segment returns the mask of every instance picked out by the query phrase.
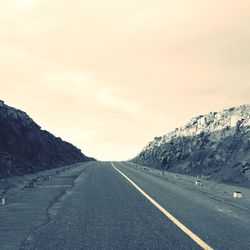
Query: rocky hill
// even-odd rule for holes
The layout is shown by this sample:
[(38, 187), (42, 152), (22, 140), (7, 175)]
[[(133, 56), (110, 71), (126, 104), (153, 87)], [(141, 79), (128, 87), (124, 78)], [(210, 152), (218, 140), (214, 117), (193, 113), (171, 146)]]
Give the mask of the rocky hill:
[(0, 178), (3, 177), (35, 172), (41, 170), (65, 165), (74, 164), (80, 162), (94, 160), (81, 153), (81, 150), (73, 146), (72, 144), (65, 142), (46, 131), (41, 129), (26, 113), (17, 109), (5, 105), (3, 101), (0, 101)]
[(201, 115), (190, 120), (185, 126), (176, 129), (170, 133), (161, 137), (157, 137), (145, 147), (139, 155), (132, 160), (133, 162), (157, 168), (185, 174), (193, 175), (225, 182), (250, 186), (250, 105), (243, 105), (238, 107), (227, 109), (221, 112), (212, 112), (206, 115)]

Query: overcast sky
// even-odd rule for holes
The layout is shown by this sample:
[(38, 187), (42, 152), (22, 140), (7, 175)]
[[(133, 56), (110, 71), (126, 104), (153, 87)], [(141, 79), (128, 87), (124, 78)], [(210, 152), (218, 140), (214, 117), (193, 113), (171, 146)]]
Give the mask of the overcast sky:
[(89, 0), (0, 0), (0, 98), (10, 105), (24, 110), (39, 124), (44, 128), (81, 148), (84, 153), (102, 160), (125, 160), (134, 156), (152, 139), (183, 125), (194, 116), (250, 102), (250, 0)]

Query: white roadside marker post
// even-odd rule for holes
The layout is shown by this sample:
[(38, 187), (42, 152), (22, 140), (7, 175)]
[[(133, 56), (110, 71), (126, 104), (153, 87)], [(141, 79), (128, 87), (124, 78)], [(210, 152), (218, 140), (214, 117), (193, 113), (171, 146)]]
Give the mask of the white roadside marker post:
[(35, 179), (33, 179), (29, 181), (28, 186), (30, 188), (35, 188), (37, 185), (37, 180)]
[(195, 185), (198, 186), (202, 186), (202, 182), (198, 180), (196, 180)]
[(233, 193), (233, 197), (236, 198), (242, 198), (242, 192), (238, 191), (236, 191)]
[(5, 205), (6, 203), (5, 197), (4, 199), (2, 196), (1, 201), (1, 205)]

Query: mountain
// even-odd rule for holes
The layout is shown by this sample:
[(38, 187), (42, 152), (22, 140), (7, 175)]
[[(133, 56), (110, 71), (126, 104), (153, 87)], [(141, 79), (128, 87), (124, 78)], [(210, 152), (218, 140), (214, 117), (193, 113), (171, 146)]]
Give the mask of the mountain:
[(148, 144), (132, 161), (132, 162), (141, 164), (160, 169), (172, 171), (178, 173), (186, 174), (208, 178), (219, 181), (250, 186), (250, 105), (243, 105), (241, 106), (228, 109), (221, 112), (211, 112), (206, 115), (201, 115), (190, 120), (185, 126), (178, 128), (171, 132), (161, 137), (155, 137), (153, 141)]
[(40, 170), (87, 161), (94, 160), (81, 153), (81, 150), (44, 130), (39, 126), (23, 111), (5, 105), (3, 101), (0, 101), (0, 178), (9, 176), (35, 172)]

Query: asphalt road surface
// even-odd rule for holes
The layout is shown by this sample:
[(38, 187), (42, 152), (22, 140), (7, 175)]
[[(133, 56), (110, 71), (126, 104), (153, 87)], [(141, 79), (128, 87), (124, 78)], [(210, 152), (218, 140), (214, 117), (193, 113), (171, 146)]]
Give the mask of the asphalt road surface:
[(179, 180), (170, 180), (158, 175), (151, 174), (127, 163), (114, 163), (115, 169), (110, 162), (95, 162), (82, 165), (59, 173), (48, 180), (41, 181), (36, 188), (24, 189), (7, 201), (5, 206), (0, 206), (0, 250), (25, 249), (68, 250), (81, 249), (202, 249), (202, 247), (190, 237), (189, 233), (177, 226), (175, 221), (171, 220), (122, 175), (116, 170), (119, 170), (137, 185), (167, 211), (202, 241), (213, 249), (250, 249), (250, 217), (249, 208), (243, 205), (238, 206), (228, 200), (216, 199), (210, 194), (205, 193), (198, 189), (180, 185)]

